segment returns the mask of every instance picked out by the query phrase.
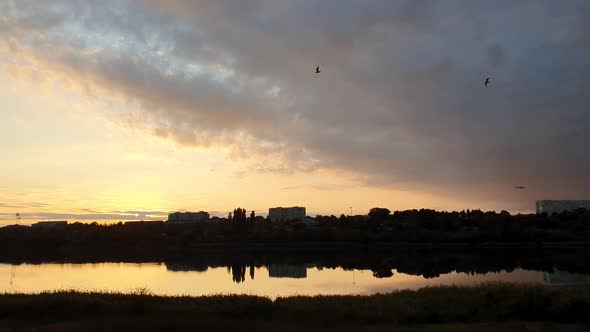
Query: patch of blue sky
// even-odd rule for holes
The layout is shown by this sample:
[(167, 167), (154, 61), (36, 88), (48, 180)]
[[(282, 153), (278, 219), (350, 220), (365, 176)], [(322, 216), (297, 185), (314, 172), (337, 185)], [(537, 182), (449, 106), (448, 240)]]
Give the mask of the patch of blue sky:
[[(124, 29), (126, 24), (107, 24), (110, 20), (103, 21), (94, 19), (85, 14), (78, 15), (71, 13), (66, 13), (65, 18), (60, 24), (32, 36), (28, 41), (33, 49), (38, 44), (46, 45), (48, 49), (56, 51), (55, 55), (79, 58), (83, 61), (89, 61), (136, 58), (141, 62), (155, 69), (164, 76), (172, 77), (189, 82), (193, 80), (201, 80), (220, 87), (232, 93), (244, 93), (244, 85), (239, 79), (235, 69), (224, 60), (217, 63), (204, 60), (195, 57), (188, 58), (179, 54), (175, 50), (175, 41), (173, 37), (175, 32), (187, 30), (199, 34), (204, 32), (197, 31), (191, 26), (179, 22), (161, 27), (152, 31), (146, 27), (135, 29)], [(125, 16), (125, 12), (118, 8), (113, 15), (120, 22), (116, 17)], [(228, 54), (220, 54), (219, 59), (228, 59)], [(68, 9), (61, 8), (58, 10), (63, 11)]]
[(121, 31), (106, 27), (101, 32), (94, 29), (90, 30), (77, 23), (68, 23), (62, 27), (52, 39), (67, 40), (69, 45), (79, 45), (81, 52), (91, 52), (99, 50), (106, 56), (130, 56), (139, 55), (146, 64), (151, 65), (166, 76), (173, 76), (189, 80), (197, 78), (210, 80), (215, 83), (223, 85), (230, 84), (229, 80), (235, 75), (234, 69), (219, 65), (204, 64), (178, 56), (174, 52), (174, 45), (166, 35), (156, 33), (150, 34), (150, 37), (140, 41), (134, 35), (126, 35)]

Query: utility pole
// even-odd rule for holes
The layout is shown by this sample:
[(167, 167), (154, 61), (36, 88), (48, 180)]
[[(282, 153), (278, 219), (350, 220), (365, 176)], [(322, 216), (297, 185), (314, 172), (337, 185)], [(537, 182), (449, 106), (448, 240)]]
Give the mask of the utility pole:
[(21, 220), (21, 218), (20, 213), (16, 213), (16, 225), (18, 225), (20, 220)]
[(352, 207), (348, 207), (350, 208), (350, 216), (352, 216)]

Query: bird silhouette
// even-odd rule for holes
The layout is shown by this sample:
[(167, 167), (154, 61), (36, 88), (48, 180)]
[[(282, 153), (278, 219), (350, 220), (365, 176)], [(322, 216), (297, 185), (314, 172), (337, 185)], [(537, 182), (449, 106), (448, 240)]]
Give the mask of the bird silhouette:
[(317, 74), (321, 72), (320, 69), (319, 65), (316, 69), (316, 72), (315, 73)]
[(523, 186), (518, 186), (516, 187), (514, 188), (516, 189), (520, 189), (518, 190), (527, 189)]
[(487, 87), (490, 82), (490, 78), (489, 77), (487, 78), (486, 79), (484, 83), (485, 86)]

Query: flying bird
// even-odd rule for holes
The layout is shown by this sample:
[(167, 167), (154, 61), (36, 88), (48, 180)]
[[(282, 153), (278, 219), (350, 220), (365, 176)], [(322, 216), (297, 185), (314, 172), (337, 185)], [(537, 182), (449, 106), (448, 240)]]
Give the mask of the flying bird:
[(524, 186), (518, 186), (514, 188), (517, 189), (521, 190), (526, 189)]
[(320, 69), (319, 65), (316, 69), (315, 73), (317, 74), (321, 72)]
[(484, 83), (485, 86), (487, 87), (490, 82), (490, 78), (489, 77), (487, 78), (486, 79)]

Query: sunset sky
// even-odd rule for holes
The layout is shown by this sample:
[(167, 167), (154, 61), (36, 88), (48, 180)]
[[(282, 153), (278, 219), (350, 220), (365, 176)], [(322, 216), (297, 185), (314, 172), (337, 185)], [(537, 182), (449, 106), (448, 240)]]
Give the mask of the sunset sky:
[[(16, 211), (31, 219), (118, 219), (161, 218), (172, 210), (204, 210), (223, 215), (239, 206), (265, 214), (270, 206), (306, 206), (309, 214), (367, 213), (371, 207), (382, 206), (393, 210), (415, 208), (533, 211), (535, 199), (590, 199), (590, 3), (586, 0), (447, 0), (87, 0), (0, 0), (0, 219), (13, 221)], [(491, 77), (491, 86), (483, 87), (484, 78)], [(321, 65), (322, 74), (313, 73)]]

